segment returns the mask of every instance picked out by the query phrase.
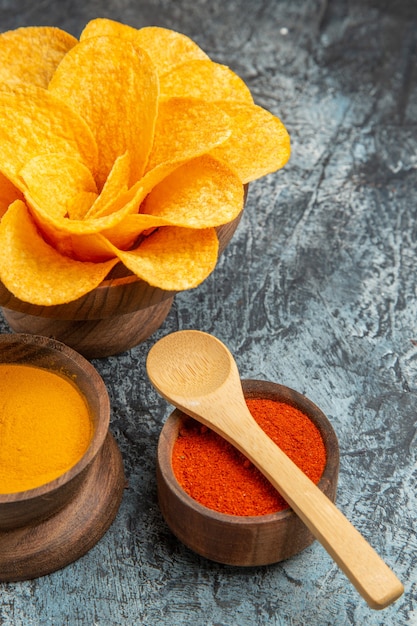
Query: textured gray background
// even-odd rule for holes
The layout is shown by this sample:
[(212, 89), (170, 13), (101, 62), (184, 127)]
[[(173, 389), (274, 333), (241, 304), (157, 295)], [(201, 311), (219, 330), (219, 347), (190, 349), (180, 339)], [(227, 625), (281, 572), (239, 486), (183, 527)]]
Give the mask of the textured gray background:
[[(243, 221), (213, 275), (197, 289), (178, 296), (165, 324), (149, 341), (127, 353), (94, 363), (107, 384), (112, 402), (111, 428), (121, 448), (129, 482), (119, 514), (109, 532), (89, 554), (63, 570), (35, 581), (0, 585), (0, 622), (1, 626), (46, 625), (146, 625), (243, 626), (258, 625), (295, 626), (389, 625), (417, 624), (416, 491), (417, 292), (416, 288), (417, 48), (417, 6), (415, 1), (339, 0), (309, 0), (293, 2), (278, 0), (147, 0), (60, 0), (0, 0), (0, 31), (24, 25), (56, 25), (78, 36), (86, 20), (104, 15), (138, 27), (153, 24), (180, 30), (195, 39), (213, 59), (229, 65), (250, 85), (256, 101), (281, 117), (292, 135), (293, 154), (287, 168), (251, 185)], [(338, 505), (403, 580), (406, 594), (383, 613), (370, 610), (317, 542), (297, 557), (278, 565), (253, 569), (230, 568), (206, 561), (179, 544), (166, 527), (157, 508), (155, 485), (155, 452), (159, 431), (170, 410), (148, 384), (144, 367), (146, 354), (155, 340), (168, 332), (191, 327), (211, 332), (227, 343), (236, 356), (242, 377), (274, 380), (306, 394), (328, 414), (340, 439), (341, 457)], [(0, 331), (9, 330), (0, 320)]]

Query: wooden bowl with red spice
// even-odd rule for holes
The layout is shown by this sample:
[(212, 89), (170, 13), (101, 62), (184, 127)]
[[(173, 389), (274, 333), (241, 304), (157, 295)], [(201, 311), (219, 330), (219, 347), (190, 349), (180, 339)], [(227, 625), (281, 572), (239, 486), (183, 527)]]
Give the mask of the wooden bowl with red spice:
[(104, 382), (90, 362), (63, 343), (43, 336), (20, 334), (1, 334), (0, 339), (0, 507), (0, 581), (14, 581), (35, 578), (59, 569), (83, 555), (102, 537), (114, 519), (120, 504), (125, 482), (121, 454), (109, 431), (110, 403)]
[[(175, 536), (189, 548), (204, 557), (227, 565), (244, 566), (260, 566), (278, 562), (294, 556), (313, 543), (315, 538), (286, 502), (252, 463), (217, 434), (176, 409), (168, 418), (160, 435), (157, 454), (157, 480), (159, 505), (164, 519)], [(263, 429), (309, 477), (330, 500), (335, 501), (339, 467), (339, 449), (337, 437), (330, 422), (320, 409), (306, 397), (292, 389), (272, 382), (255, 380), (243, 380), (242, 385), (249, 410)]]

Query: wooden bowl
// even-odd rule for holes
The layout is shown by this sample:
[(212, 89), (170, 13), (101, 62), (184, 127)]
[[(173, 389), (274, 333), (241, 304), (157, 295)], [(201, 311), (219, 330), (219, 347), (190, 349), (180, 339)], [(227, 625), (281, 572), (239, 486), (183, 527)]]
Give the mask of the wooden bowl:
[[(124, 266), (118, 264), (105, 280), (95, 290), (76, 300), (63, 305), (47, 306), (35, 305), (19, 300), (0, 282), (0, 305), (3, 309), (3, 314), (11, 329), (17, 333), (27, 333), (52, 337), (66, 344), (87, 358), (102, 358), (125, 351), (144, 341), (160, 327), (166, 318), (172, 306), (176, 292), (162, 290), (151, 286), (125, 270)], [(241, 218), (241, 213), (233, 221), (218, 228), (219, 254), (223, 252), (233, 235)]]
[[(260, 566), (278, 562), (294, 556), (313, 543), (314, 537), (297, 515), (289, 508), (276, 513), (258, 516), (236, 516), (217, 512), (202, 505), (188, 495), (177, 481), (172, 468), (172, 456), (173, 446), (185, 416), (181, 411), (175, 410), (169, 417), (161, 432), (157, 453), (157, 481), (159, 506), (166, 523), (177, 538), (195, 552), (208, 559), (228, 565), (243, 566)], [(245, 398), (266, 398), (286, 403), (299, 409), (317, 426), (321, 434), (326, 448), (327, 460), (323, 475), (317, 487), (334, 502), (336, 495), (339, 465), (339, 450), (337, 438), (331, 424), (319, 408), (304, 396), (289, 388), (270, 382), (254, 380), (246, 380), (242, 382)]]
[(2, 334), (0, 338), (0, 363), (27, 364), (58, 372), (69, 377), (77, 386), (88, 402), (93, 422), (93, 434), (89, 447), (79, 462), (68, 471), (51, 482), (29, 490), (10, 494), (0, 494), (0, 581), (20, 580), (40, 576), (60, 568), (78, 558), (92, 547), (104, 534), (114, 519), (120, 504), (125, 482), (121, 455), (113, 438), (109, 433), (110, 407), (109, 399), (105, 385), (95, 368), (84, 358), (62, 343), (45, 337), (19, 334)]

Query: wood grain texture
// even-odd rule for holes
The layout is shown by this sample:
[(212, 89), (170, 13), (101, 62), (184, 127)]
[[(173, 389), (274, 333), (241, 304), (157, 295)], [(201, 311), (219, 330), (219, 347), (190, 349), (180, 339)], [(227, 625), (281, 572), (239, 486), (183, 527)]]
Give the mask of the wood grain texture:
[[(417, 619), (416, 456), (417, 337), (416, 247), (417, 243), (416, 198), (417, 111), (416, 56), (417, 11), (415, 1), (327, 0), (250, 0), (178, 0), (107, 0), (105, 9), (97, 0), (1, 1), (0, 28), (5, 30), (31, 24), (53, 24), (78, 35), (87, 20), (103, 14), (137, 26), (156, 24), (190, 34), (214, 59), (231, 67), (250, 85), (256, 102), (276, 113), (287, 126), (292, 138), (292, 158), (284, 170), (251, 185), (242, 221), (212, 276), (196, 290), (178, 295), (162, 327), (148, 340), (128, 353), (94, 362), (109, 390), (112, 406), (111, 429), (123, 455), (128, 484), (118, 516), (100, 542), (82, 558), (62, 570), (38, 580), (0, 585), (0, 623), (4, 626), (86, 626), (171, 626), (175, 624), (198, 626), (415, 626)], [(158, 436), (171, 409), (151, 387), (144, 368), (147, 352), (159, 336), (182, 328), (197, 328), (214, 334), (229, 344), (244, 378), (267, 379), (292, 387), (312, 399), (327, 414), (339, 438), (341, 457), (337, 503), (405, 583), (405, 595), (383, 613), (370, 610), (317, 542), (296, 557), (275, 565), (245, 569), (221, 566), (191, 553), (177, 541), (161, 518), (156, 499), (155, 461)]]
[(160, 302), (132, 312), (99, 319), (53, 319), (49, 317), (37, 316), (22, 312), (3, 308), (3, 314), (4, 318), (12, 330), (17, 333), (29, 333), (54, 338), (66, 344), (87, 358), (102, 358), (124, 352), (143, 342), (161, 326), (168, 314), (174, 299), (174, 295), (169, 298), (165, 298)]

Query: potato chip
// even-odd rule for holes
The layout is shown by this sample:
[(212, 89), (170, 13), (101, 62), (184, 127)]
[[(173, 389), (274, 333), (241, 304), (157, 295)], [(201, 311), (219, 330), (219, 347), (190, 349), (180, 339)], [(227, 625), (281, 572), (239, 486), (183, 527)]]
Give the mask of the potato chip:
[(42, 239), (24, 203), (18, 199), (9, 207), (0, 224), (0, 279), (9, 291), (17, 298), (37, 305), (48, 306), (67, 303), (89, 292), (99, 285), (118, 260), (114, 259), (101, 263), (79, 262), (60, 254)]
[(214, 229), (195, 230), (175, 227), (163, 227), (145, 239), (136, 250), (128, 252), (121, 251), (114, 248), (115, 253), (127, 268), (139, 277), (151, 285), (169, 291), (176, 291), (194, 288), (202, 282), (213, 270), (216, 264), (218, 252), (218, 240)]
[(61, 154), (48, 154), (34, 157), (19, 172), (27, 188), (28, 194), (52, 216), (66, 217), (69, 212), (69, 207), (75, 196), (84, 192), (92, 192), (94, 196), (87, 196), (93, 201), (97, 194), (95, 181), (89, 169), (81, 162)]
[(287, 130), (278, 118), (259, 106), (232, 102), (222, 102), (219, 106), (231, 117), (233, 132), (230, 138), (220, 146), (212, 150), (211, 154), (217, 158), (224, 161), (238, 173), (243, 183), (248, 183), (267, 174), (274, 172), (285, 165), (290, 155), (290, 140)]
[(86, 216), (86, 219), (97, 219), (121, 211), (128, 203), (132, 209), (128, 213), (133, 213), (138, 210), (145, 196), (162, 180), (181, 165), (184, 160), (163, 163), (157, 166), (147, 173), (134, 185), (128, 189), (124, 183), (124, 177), (127, 172), (126, 168), (128, 164), (128, 160), (124, 161), (127, 154), (115, 161), (114, 167), (108, 178), (102, 191)]
[(86, 215), (87, 218), (100, 216), (113, 212), (115, 200), (122, 194), (128, 191), (129, 186), (131, 161), (129, 152), (127, 151), (122, 155), (117, 157), (100, 193)]
[(207, 60), (198, 59), (183, 63), (160, 77), (160, 97), (192, 97), (212, 102), (230, 100), (253, 104), (253, 99), (250, 91), (242, 79), (235, 74), (229, 67)]
[(36, 85), (40, 87), (46, 88), (56, 68), (66, 53), (77, 43), (77, 39), (64, 31), (54, 27), (23, 27), (0, 34), (0, 85), (14, 86), (20, 83)]
[[(34, 219), (40, 230), (51, 244), (52, 244), (62, 253), (83, 260), (82, 250), (87, 250), (85, 243), (89, 238), (91, 247), (85, 260), (101, 260), (103, 256), (103, 246), (99, 236), (101, 232), (122, 247), (130, 247), (137, 238), (130, 229), (124, 234), (123, 222), (129, 214), (136, 213), (148, 190), (139, 182), (135, 186), (115, 199), (113, 205), (114, 211), (108, 214), (79, 220), (66, 217), (55, 212), (50, 211), (36, 194), (31, 195), (29, 191), (26, 192), (26, 199)], [(160, 225), (161, 219), (148, 217), (146, 227), (139, 225), (137, 234), (156, 223)]]
[(209, 59), (207, 55), (195, 42), (185, 35), (165, 28), (152, 26), (136, 29), (118, 22), (103, 18), (98, 18), (89, 22), (81, 33), (80, 41), (93, 37), (104, 35), (116, 37), (121, 37), (133, 42), (148, 53), (159, 75), (169, 71), (174, 67), (188, 60), (195, 59)]
[(124, 196), (120, 209), (104, 216), (78, 220), (70, 219), (66, 216), (49, 210), (40, 197), (35, 193), (26, 192), (25, 197), (35, 220), (51, 242), (57, 241), (63, 238), (67, 235), (82, 235), (98, 233), (106, 229), (108, 229), (122, 222), (127, 215), (137, 210), (138, 205), (143, 198), (143, 190), (139, 185), (135, 194), (128, 195), (128, 202)]
[(117, 21), (106, 18), (95, 18), (88, 22), (82, 31), (79, 39), (81, 42), (92, 37), (106, 36), (123, 38), (129, 41), (134, 41), (138, 33), (138, 29)]
[(113, 226), (111, 228), (102, 230), (101, 235), (107, 239), (112, 244), (121, 250), (129, 250), (139, 245), (140, 242), (144, 235), (150, 234), (153, 230), (162, 226), (174, 226), (170, 221), (160, 217), (142, 214), (129, 214), (120, 223)]
[(187, 60), (196, 59), (209, 59), (208, 55), (192, 40), (185, 35), (168, 29), (152, 26), (139, 29), (135, 41), (138, 45), (147, 51), (156, 67), (160, 76)]
[(66, 205), (68, 217), (71, 220), (81, 220), (85, 219), (91, 208), (99, 195), (95, 192), (81, 191), (83, 192), (76, 193)]
[(183, 161), (163, 163), (157, 166), (147, 173), (134, 185), (127, 190), (123, 185), (113, 197), (108, 196), (108, 202), (102, 201), (101, 196), (105, 193), (106, 184), (102, 192), (95, 203), (91, 208), (87, 216), (88, 219), (96, 219), (110, 214), (122, 210), (126, 204), (130, 204), (132, 208), (132, 213), (139, 209), (141, 203), (147, 194), (162, 180), (183, 163)]
[(0, 172), (0, 220), (7, 210), (9, 206), (14, 200), (19, 199), (23, 200), (23, 196), (19, 190)]
[(149, 172), (135, 185), (126, 192), (120, 194), (100, 212), (90, 214), (90, 219), (96, 220), (107, 215), (115, 213), (123, 218), (117, 221), (113, 219), (111, 224), (99, 231), (120, 249), (129, 249), (143, 232), (153, 228), (165, 225), (172, 225), (169, 220), (149, 215), (137, 214), (144, 199), (157, 184), (178, 167), (178, 163), (165, 163), (153, 169)]
[[(89, 260), (102, 257), (103, 253), (102, 243), (91, 236), (95, 233), (100, 233), (116, 246), (121, 249), (130, 249), (143, 232), (161, 226), (172, 224), (169, 220), (149, 215), (142, 215), (137, 213), (142, 202), (151, 189), (165, 176), (168, 171), (172, 171), (176, 166), (170, 164), (166, 166), (163, 165), (151, 171), (134, 186), (127, 191), (121, 193), (99, 213), (91, 215), (83, 221), (76, 223), (70, 220), (50, 220), (47, 215), (39, 218), (49, 237), (56, 241), (62, 251), (64, 246), (80, 259), (85, 258)], [(86, 245), (87, 237), (91, 237), (89, 251)], [(84, 257), (84, 251), (88, 251), (88, 255)]]
[(119, 261), (139, 278), (156, 287), (173, 292), (198, 286), (215, 267), (219, 246), (215, 228), (234, 220), (243, 209), (243, 184), (283, 167), (290, 154), (289, 136), (279, 119), (255, 104), (245, 83), (227, 66), (212, 62), (202, 49), (187, 36), (157, 26), (138, 29), (107, 19), (89, 21), (79, 41), (57, 29), (46, 27), (19, 29), (0, 36), (0, 278), (13, 294), (24, 301), (45, 306), (69, 302), (94, 289)]
[[(139, 214), (134, 214), (140, 207), (143, 201), (159, 183), (178, 170), (188, 159), (163, 163), (150, 170), (138, 183), (127, 191), (122, 193), (100, 211), (93, 212), (94, 204), (86, 217), (94, 219), (122, 211), (125, 205), (130, 204), (131, 211), (124, 212), (123, 219), (100, 231), (104, 235), (113, 243), (123, 249), (128, 249), (141, 233), (147, 230), (164, 225), (175, 225), (184, 226), (188, 224), (183, 216), (179, 219), (178, 215), (170, 218)], [(228, 179), (234, 185), (230, 195), (235, 195), (236, 203), (232, 213), (237, 214), (242, 208), (242, 184), (230, 170), (218, 162), (216, 167), (223, 170), (226, 176), (223, 180), (225, 185)], [(228, 212), (224, 210), (224, 221), (228, 220)], [(210, 216), (210, 224), (214, 221), (213, 216)], [(207, 227), (205, 223), (198, 228)], [(227, 192), (223, 190), (225, 197)]]
[(225, 142), (231, 136), (231, 130), (229, 116), (219, 107), (215, 104), (191, 98), (172, 98), (160, 102), (156, 124), (154, 141), (146, 171), (162, 163), (191, 159), (210, 151), (215, 147)]
[[(210, 198), (211, 208), (205, 207), (206, 215), (201, 214), (198, 218), (198, 212), (203, 210), (202, 205), (195, 207), (195, 215), (182, 215), (173, 213), (168, 217), (141, 213), (135, 213), (134, 206), (143, 211), (147, 201), (146, 197), (151, 197), (154, 189), (158, 188), (159, 183), (163, 182), (171, 176), (175, 179), (175, 175), (184, 165), (183, 161), (176, 163), (165, 163), (156, 167), (149, 172), (131, 189), (117, 198), (112, 205), (115, 211), (121, 211), (120, 207), (124, 206), (128, 201), (132, 208), (132, 212), (124, 212), (124, 218), (99, 231), (104, 235), (115, 245), (120, 248), (126, 250), (130, 248), (138, 237), (145, 232), (161, 226), (190, 226), (194, 228), (199, 223), (198, 228), (206, 228), (208, 224), (218, 223), (221, 216), (213, 214), (216, 198)], [(223, 206), (223, 218), (222, 223), (232, 219), (241, 211), (243, 203), (243, 192), (241, 182), (228, 167), (207, 156), (208, 161), (212, 163), (212, 169), (215, 169), (214, 162), (218, 168), (217, 177), (218, 184), (221, 180), (225, 183), (232, 182), (232, 190), (216, 190), (217, 194), (222, 195), (231, 206)], [(197, 160), (197, 174), (202, 176), (201, 163)], [(106, 213), (90, 215), (95, 218), (102, 217)], [(190, 163), (189, 175), (194, 176), (194, 171)], [(161, 199), (165, 192), (161, 190), (158, 192)], [(226, 176), (221, 178), (220, 172)]]
[(56, 241), (54, 248), (62, 255), (81, 262), (101, 263), (115, 258), (113, 250), (109, 247), (109, 243), (105, 237), (98, 233), (72, 235), (70, 233), (63, 238)]
[(152, 146), (158, 101), (159, 87), (157, 75), (146, 52), (137, 50), (130, 42), (103, 36), (87, 39), (70, 50), (61, 62), (50, 82), (49, 91), (64, 101), (76, 112), (85, 119), (96, 140), (99, 152), (99, 163), (97, 181), (99, 188), (103, 186), (116, 159), (129, 151), (131, 162), (131, 181), (132, 185), (142, 174)]
[(150, 192), (142, 205), (141, 212), (167, 219), (175, 225), (199, 229), (218, 226), (231, 221), (243, 210), (243, 187), (241, 181), (228, 167), (208, 155), (204, 155), (183, 165), (167, 177)]
[[(108, 228), (104, 228), (100, 232), (108, 238), (113, 244), (122, 249), (129, 249), (143, 232), (156, 227), (167, 225), (174, 225), (177, 223), (164, 218), (149, 215), (137, 214), (146, 196), (163, 180), (182, 165), (182, 161), (177, 162), (167, 163), (161, 164), (150, 171), (135, 185), (126, 192), (122, 193), (118, 196), (101, 211), (96, 213), (91, 211), (89, 215), (90, 219), (97, 219), (113, 213), (117, 213), (124, 212), (123, 217), (120, 221), (112, 223)], [(127, 212), (124, 208), (128, 204), (132, 209)]]
[(33, 87), (21, 92), (0, 91), (0, 169), (7, 178), (20, 189), (24, 190), (19, 174), (22, 167), (34, 157), (51, 153), (59, 153), (82, 161), (91, 171), (95, 171), (97, 159), (97, 146), (89, 128), (81, 117), (65, 104), (43, 89)]

